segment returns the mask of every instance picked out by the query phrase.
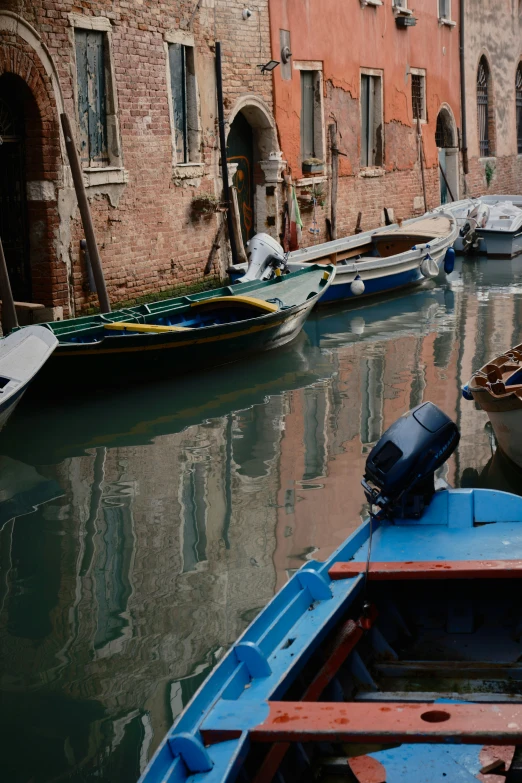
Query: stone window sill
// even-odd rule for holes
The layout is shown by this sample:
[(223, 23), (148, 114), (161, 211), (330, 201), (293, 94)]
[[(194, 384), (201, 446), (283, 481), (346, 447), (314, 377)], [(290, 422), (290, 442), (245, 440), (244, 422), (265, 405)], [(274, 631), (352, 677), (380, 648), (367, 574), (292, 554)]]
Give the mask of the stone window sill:
[(383, 4), (382, 0), (360, 0), (361, 4), (362, 7), (371, 6), (377, 7), (378, 6), (382, 6)]
[(480, 157), (479, 158), (479, 163), (486, 164), (489, 162), (491, 163), (491, 162), (495, 163), (496, 161), (496, 156), (490, 155), (492, 156)]
[(410, 16), (413, 14), (413, 10), (405, 7), (397, 6), (393, 6), (393, 10), (396, 16)]
[(83, 173), (86, 187), (99, 187), (104, 185), (123, 184), (128, 182), (129, 175), (126, 169), (119, 167), (106, 167), (102, 168), (87, 168), (83, 170)]
[(315, 176), (304, 177), (296, 181), (296, 185), (301, 187), (305, 187), (311, 185), (323, 183), (327, 181), (328, 177), (325, 175), (321, 175)]
[(359, 173), (360, 178), (370, 178), (381, 177), (385, 175), (385, 168), (364, 168)]
[(176, 164), (173, 168), (173, 176), (177, 179), (187, 179), (198, 178), (203, 175), (204, 167), (204, 163), (196, 163)]
[(446, 26), (452, 28), (456, 27), (456, 22), (452, 20), (444, 18), (439, 18), (439, 25), (444, 26)]

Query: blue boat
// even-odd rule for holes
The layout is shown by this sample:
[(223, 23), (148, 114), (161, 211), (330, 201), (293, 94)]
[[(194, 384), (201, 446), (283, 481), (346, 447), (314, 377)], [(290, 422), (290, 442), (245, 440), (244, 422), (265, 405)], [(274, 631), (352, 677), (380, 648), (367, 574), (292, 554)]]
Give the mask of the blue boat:
[(440, 212), (405, 221), (402, 225), (382, 227), (353, 236), (297, 250), (285, 255), (280, 245), (267, 235), (260, 233), (247, 242), (250, 259), (249, 264), (241, 264), (230, 267), (228, 271), (233, 282), (244, 283), (257, 278), (268, 279), (283, 269), (292, 273), (307, 268), (311, 262), (332, 261), (336, 263), (336, 278), (321, 299), (321, 304), (349, 300), (391, 292), (437, 277), (443, 271), (449, 274), (453, 269), (455, 255), (452, 247), (458, 236), (458, 225), (453, 215)]
[(209, 676), (163, 740), (141, 778), (141, 783), (231, 783), (286, 783), (342, 779), (360, 783), (473, 783), (479, 774), (501, 773), (509, 783), (522, 779), (522, 497), (486, 489), (438, 489), (435, 474), (452, 454), (460, 438), (456, 425), (429, 401), (415, 408), (392, 425), (368, 456), (363, 486), (372, 514), (325, 563), (307, 562), (263, 610)]

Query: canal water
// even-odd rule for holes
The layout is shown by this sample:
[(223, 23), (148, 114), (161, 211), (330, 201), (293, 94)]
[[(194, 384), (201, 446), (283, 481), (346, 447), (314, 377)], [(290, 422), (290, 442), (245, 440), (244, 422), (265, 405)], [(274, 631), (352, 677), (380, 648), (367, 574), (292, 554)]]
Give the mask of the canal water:
[(445, 468), (445, 478), (455, 486), (491, 486), (522, 491), (521, 475), (498, 454), (486, 416), (460, 397), (460, 385), (491, 356), (522, 340), (522, 261), (480, 260), (461, 263), (443, 286), (430, 285), (392, 298), (321, 310), (310, 318), (301, 337), (287, 348), (199, 376), (72, 401), (51, 405), (25, 399), (0, 437), (0, 779), (10, 783), (86, 782), (125, 783), (135, 781), (170, 725), (220, 657), (289, 576), (309, 558), (325, 559), (358, 524), (366, 512), (360, 481), (367, 455), (384, 430), (401, 414), (424, 400), (432, 400), (458, 421), (462, 436), (458, 451)]

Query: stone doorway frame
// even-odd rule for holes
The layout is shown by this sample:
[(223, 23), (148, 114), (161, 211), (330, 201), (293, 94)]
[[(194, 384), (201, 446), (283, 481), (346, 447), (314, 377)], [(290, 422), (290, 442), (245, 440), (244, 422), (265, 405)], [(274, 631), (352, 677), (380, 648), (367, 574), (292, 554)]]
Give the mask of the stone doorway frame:
[[(255, 185), (254, 208), (254, 231), (268, 233), (279, 242), (281, 230), (280, 224), (282, 211), (282, 174), (286, 167), (286, 161), (282, 161), (282, 155), (280, 151), (275, 121), (267, 104), (258, 96), (254, 94), (247, 94), (238, 99), (228, 116), (226, 126), (226, 134), (227, 138), (233, 121), (240, 111), (252, 128), (254, 140), (254, 151), (258, 153), (259, 158), (258, 162), (264, 175), (264, 183)], [(229, 170), (229, 180), (234, 173)]]
[[(451, 145), (440, 147), (437, 144), (437, 149), (445, 149), (446, 159), (446, 169), (445, 173), (455, 201), (459, 200), (460, 188), (459, 153), (457, 127), (454, 115), (450, 106), (444, 103), (440, 107), (437, 115), (436, 128), (440, 117), (443, 122), (445, 127), (445, 131), (451, 138)], [(439, 181), (443, 178), (439, 169)], [(440, 195), (440, 186), (439, 188), (439, 197)]]

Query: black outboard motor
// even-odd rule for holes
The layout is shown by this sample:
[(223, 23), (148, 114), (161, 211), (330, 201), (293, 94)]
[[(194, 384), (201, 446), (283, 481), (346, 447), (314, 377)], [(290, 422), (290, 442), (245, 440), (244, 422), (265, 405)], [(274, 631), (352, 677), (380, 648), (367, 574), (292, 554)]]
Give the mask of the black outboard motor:
[(457, 426), (450, 418), (430, 401), (416, 407), (400, 418), (388, 429), (368, 456), (364, 478), (362, 482), (368, 501), (382, 508), (388, 518), (419, 518), (435, 493), (434, 473), (451, 455), (459, 442), (460, 436)]

